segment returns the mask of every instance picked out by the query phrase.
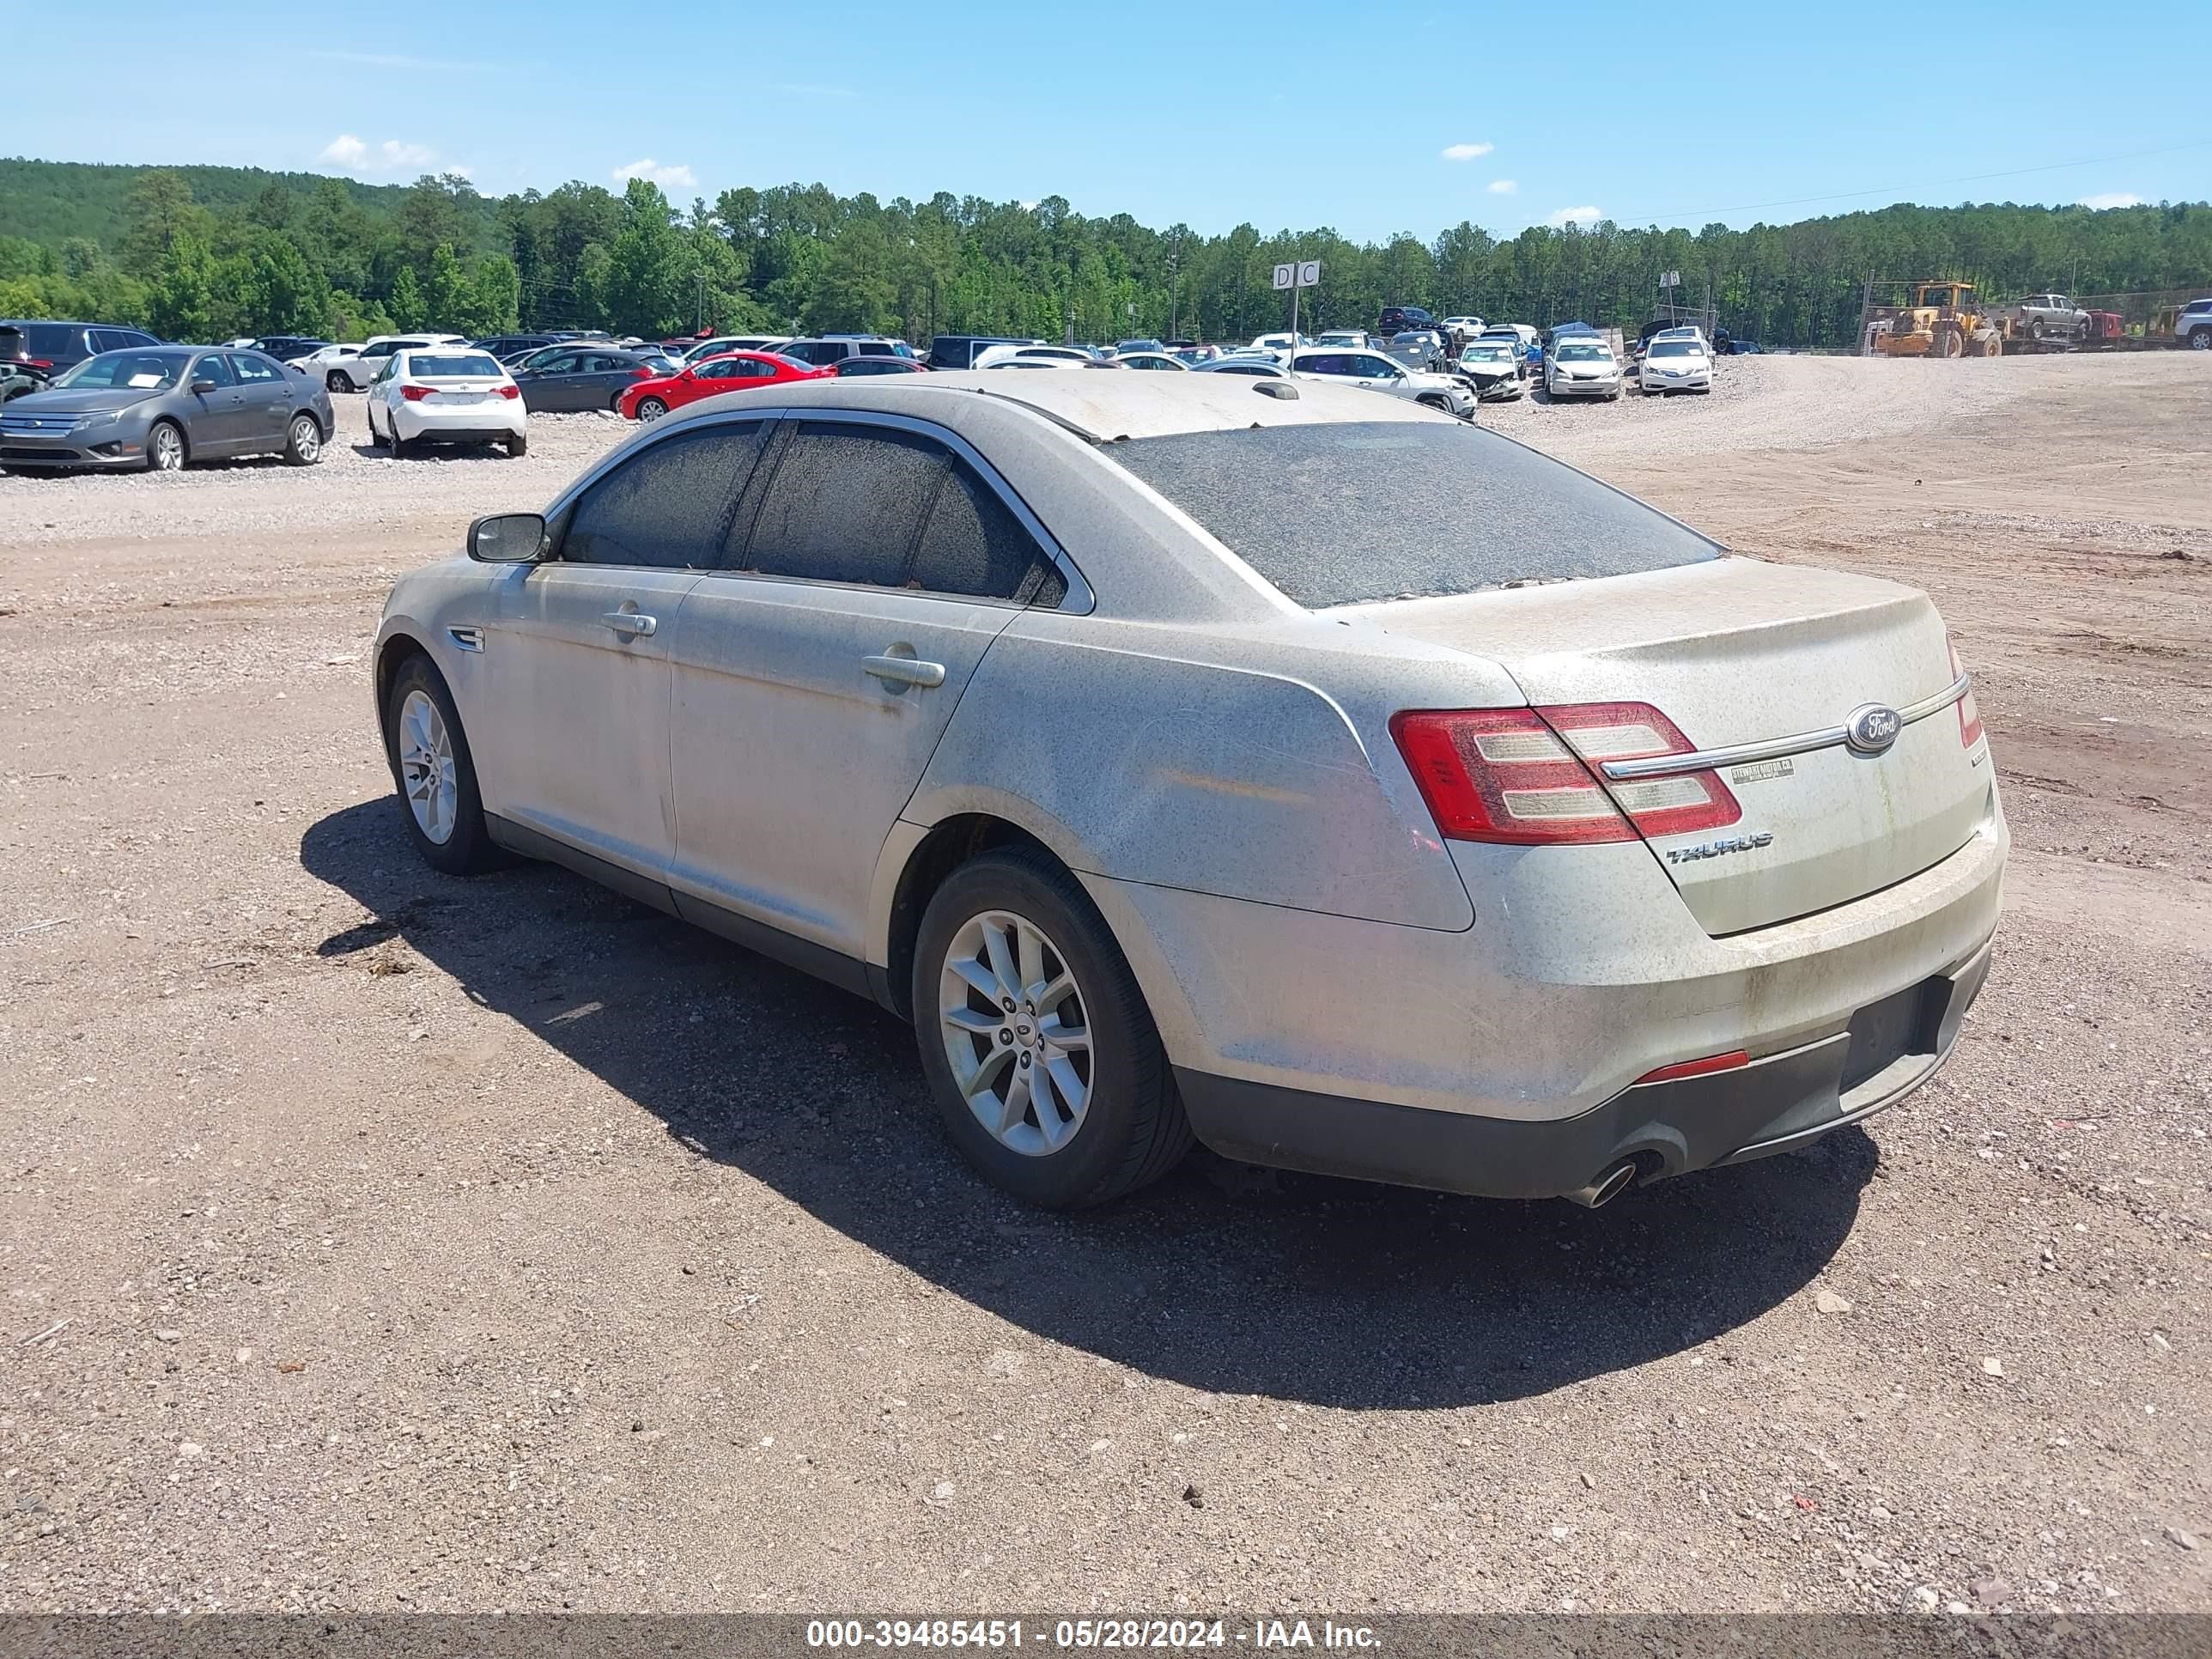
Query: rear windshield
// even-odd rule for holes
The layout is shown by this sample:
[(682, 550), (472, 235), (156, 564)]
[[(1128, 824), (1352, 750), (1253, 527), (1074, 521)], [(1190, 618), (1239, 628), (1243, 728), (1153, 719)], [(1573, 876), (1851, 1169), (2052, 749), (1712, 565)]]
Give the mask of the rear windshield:
[(453, 378), (499, 378), (502, 372), (497, 362), (488, 355), (432, 356), (417, 352), (410, 358), (409, 373), (415, 377), (427, 379)]
[[(1294, 602), (1311, 609), (1377, 600), (1462, 593), (1522, 582), (1612, 576), (1698, 562), (1719, 556), (1717, 545), (1624, 494), (1495, 433), (1454, 423), (1405, 421), (1252, 428), (1118, 441), (1103, 451), (1193, 518)], [(1433, 510), (1409, 511), (1405, 484), (1417, 477)]]
[(1654, 342), (1650, 347), (1649, 355), (1656, 357), (1698, 356), (1704, 355), (1702, 347), (1692, 342), (1679, 340), (1661, 340)]

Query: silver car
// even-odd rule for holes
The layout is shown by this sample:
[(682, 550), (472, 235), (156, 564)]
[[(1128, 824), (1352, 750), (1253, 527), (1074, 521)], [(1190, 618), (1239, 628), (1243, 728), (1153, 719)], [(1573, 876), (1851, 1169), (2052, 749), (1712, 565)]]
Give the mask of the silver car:
[[(929, 1091), (952, 1141), (992, 1182), (1039, 1205), (1092, 1205), (1158, 1177), (1195, 1139), (1234, 1158), (1468, 1193), (1603, 1201), (1630, 1184), (1795, 1147), (1902, 1099), (1944, 1062), (1987, 970), (2008, 836), (1970, 684), (1925, 593), (1868, 576), (1745, 558), (1562, 463), (1419, 405), (1325, 383), (1208, 375), (957, 374), (804, 383), (702, 402), (632, 436), (538, 513), (479, 520), (468, 550), (398, 581), (375, 644), (374, 696), (409, 835), (435, 869), (471, 872), (504, 853), (550, 860), (877, 1000), (913, 1023)], [(1409, 514), (1405, 476), (1443, 507)]]
[(78, 362), (43, 391), (16, 398), (0, 408), (0, 469), (180, 470), (189, 461), (269, 453), (296, 465), (315, 464), (335, 428), (334, 410), (322, 383), (255, 350), (153, 346), (106, 352)]

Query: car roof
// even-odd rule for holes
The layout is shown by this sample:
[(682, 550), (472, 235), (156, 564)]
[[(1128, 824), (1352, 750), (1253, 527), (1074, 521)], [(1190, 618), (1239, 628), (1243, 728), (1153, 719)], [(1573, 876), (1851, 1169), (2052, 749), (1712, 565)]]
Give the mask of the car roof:
[[(809, 380), (776, 388), (777, 406), (872, 410), (936, 422), (964, 434), (980, 424), (996, 424), (1010, 404), (1099, 442), (1250, 428), (1355, 422), (1455, 419), (1404, 399), (1379, 397), (1364, 389), (1299, 380), (1294, 400), (1255, 392), (1243, 377), (1067, 373), (1013, 376), (989, 370), (854, 380)], [(740, 392), (700, 401), (682, 413), (761, 405), (760, 393)]]

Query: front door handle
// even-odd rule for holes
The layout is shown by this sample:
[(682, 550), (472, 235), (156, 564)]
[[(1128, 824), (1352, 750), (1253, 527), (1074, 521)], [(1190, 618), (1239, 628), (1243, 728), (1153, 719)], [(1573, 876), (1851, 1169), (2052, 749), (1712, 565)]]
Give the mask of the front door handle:
[(880, 655), (863, 658), (861, 665), (866, 673), (895, 687), (915, 686), (927, 689), (942, 686), (946, 678), (946, 671), (943, 664), (895, 655)]
[(602, 616), (601, 621), (615, 633), (630, 638), (650, 636), (657, 631), (657, 618), (650, 615), (629, 611), (619, 611)]

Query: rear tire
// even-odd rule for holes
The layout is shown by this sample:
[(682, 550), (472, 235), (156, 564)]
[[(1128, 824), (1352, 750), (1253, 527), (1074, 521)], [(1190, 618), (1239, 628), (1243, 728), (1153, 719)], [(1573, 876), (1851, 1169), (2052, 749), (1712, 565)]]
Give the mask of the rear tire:
[(2212, 327), (2197, 329), (2188, 337), (2188, 348), (2193, 350), (2212, 350)]
[(352, 390), (349, 380), (339, 371), (334, 369), (327, 373), (325, 379), (326, 392), (346, 392)]
[(387, 755), (409, 834), (419, 855), (434, 868), (452, 875), (476, 874), (497, 864), (500, 856), (485, 824), (471, 750), (445, 682), (427, 657), (415, 653), (401, 664), (386, 694), (383, 724)]
[(507, 456), (511, 459), (519, 459), (526, 454), (528, 447), (527, 434), (515, 434), (506, 441), (505, 447)]
[(405, 443), (398, 432), (396, 423), (391, 427), (386, 440), (392, 459), (402, 459), (407, 452)]
[[(1162, 1177), (1184, 1156), (1193, 1138), (1158, 1034), (1127, 963), (1082, 887), (1044, 853), (1012, 847), (984, 854), (953, 872), (933, 896), (919, 929), (909, 991), (922, 1066), (947, 1134), (968, 1161), (992, 1183), (1030, 1204), (1069, 1210), (1103, 1204)], [(1049, 1003), (1024, 1000), (1045, 983), (1067, 988)], [(1007, 984), (994, 965), (1002, 959), (1016, 983)], [(957, 1051), (969, 1088), (954, 1074)], [(988, 997), (969, 974), (994, 988)], [(1054, 1030), (1077, 1040), (1056, 1044)]]

